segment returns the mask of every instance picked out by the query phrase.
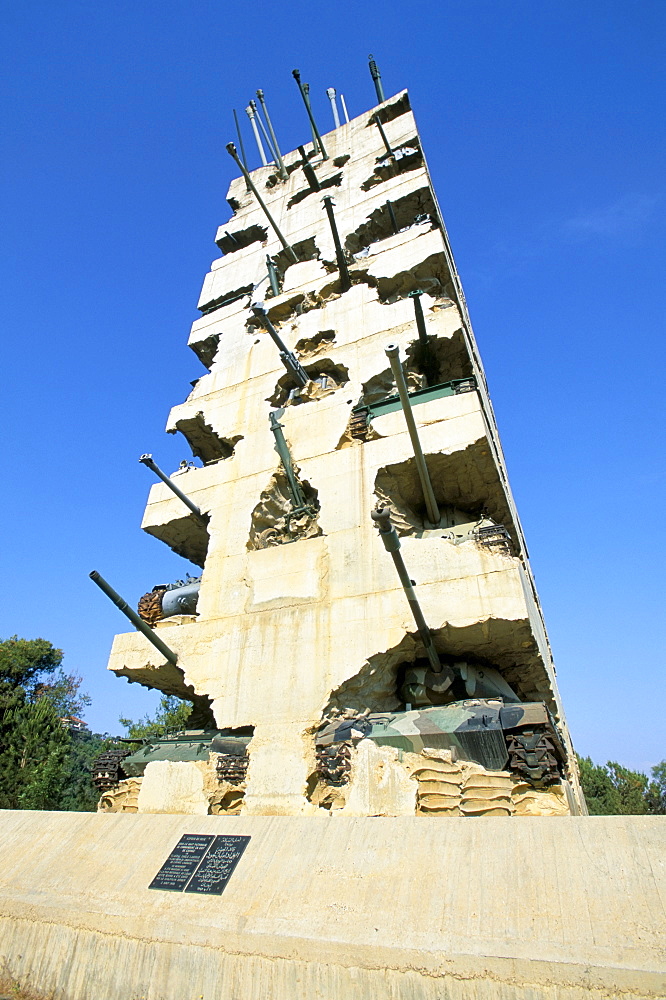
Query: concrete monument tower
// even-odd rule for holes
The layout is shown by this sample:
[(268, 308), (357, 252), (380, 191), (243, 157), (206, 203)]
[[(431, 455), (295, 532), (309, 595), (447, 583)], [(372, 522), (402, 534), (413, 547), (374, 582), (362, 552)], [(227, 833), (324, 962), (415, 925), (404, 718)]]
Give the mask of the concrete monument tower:
[(190, 506), (165, 483), (152, 488), (142, 527), (202, 570), (201, 579), (181, 590), (146, 595), (141, 612), (174, 654), (169, 660), (136, 630), (116, 637), (109, 665), (117, 674), (196, 703), (195, 724), (242, 741), (242, 767), (231, 774), (212, 746), (199, 760), (151, 759), (131, 778), (107, 790), (102, 809), (294, 815), (341, 809), (345, 814), (517, 815), (578, 813), (584, 811), (546, 633), (466, 303), (405, 91), (324, 136), (232, 182), (228, 195), (233, 216), (217, 230), (220, 251), (205, 279), (189, 344), (209, 370), (169, 416), (167, 431), (183, 433), (200, 465), (187, 464), (170, 478)]
[[(385, 101), (377, 79), (378, 107), (319, 137), (309, 144), (231, 183), (232, 217), (216, 234), (221, 253), (205, 280), (190, 344), (209, 369), (169, 418), (168, 430), (184, 434), (200, 462), (165, 477), (148, 455), (142, 460), (166, 480), (151, 491), (142, 527), (201, 569), (201, 578), (149, 591), (132, 612), (96, 573), (94, 577), (139, 628), (115, 638), (109, 667), (117, 674), (194, 702), (191, 729), (97, 766), (103, 793), (98, 814), (6, 812), (0, 817), (0, 961), (17, 979), (63, 1000), (228, 1000), (386, 1000), (529, 1000), (654, 999), (664, 996), (663, 819), (649, 816), (586, 817), (544, 627), (467, 310), (405, 92)], [(271, 123), (250, 106), (254, 125), (273, 140)]]

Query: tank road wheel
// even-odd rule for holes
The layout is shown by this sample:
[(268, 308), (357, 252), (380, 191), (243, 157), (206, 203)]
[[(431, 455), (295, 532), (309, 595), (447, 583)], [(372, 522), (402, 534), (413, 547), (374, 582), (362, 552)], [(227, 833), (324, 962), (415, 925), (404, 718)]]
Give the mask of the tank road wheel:
[(127, 777), (121, 765), (123, 759), (131, 753), (131, 749), (111, 749), (104, 752), (95, 759), (92, 764), (92, 781), (96, 788), (102, 793), (113, 787)]

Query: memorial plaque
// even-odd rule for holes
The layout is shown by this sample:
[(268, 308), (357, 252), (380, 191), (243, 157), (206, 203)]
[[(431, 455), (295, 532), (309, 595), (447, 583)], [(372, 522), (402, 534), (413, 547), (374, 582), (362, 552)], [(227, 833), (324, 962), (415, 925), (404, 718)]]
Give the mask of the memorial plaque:
[(201, 835), (190, 834), (182, 836), (164, 864), (151, 883), (149, 888), (171, 891), (183, 891), (203, 858), (210, 848), (215, 838), (213, 835)]
[(251, 837), (236, 835), (203, 835), (189, 834), (182, 837), (148, 888), (167, 891), (221, 894), (245, 849)]
[(227, 883), (246, 847), (251, 837), (238, 835), (220, 835), (215, 837), (213, 844), (201, 862), (184, 890), (186, 892), (221, 894)]

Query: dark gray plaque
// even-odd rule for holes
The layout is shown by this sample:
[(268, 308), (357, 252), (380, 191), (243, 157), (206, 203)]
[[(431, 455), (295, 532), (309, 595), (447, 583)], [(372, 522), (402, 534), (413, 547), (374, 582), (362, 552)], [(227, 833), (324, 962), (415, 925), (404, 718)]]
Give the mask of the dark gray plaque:
[(184, 890), (186, 892), (214, 894), (221, 894), (226, 886), (250, 839), (250, 836), (232, 835), (220, 835), (215, 837), (213, 844), (201, 862)]
[(189, 834), (182, 837), (158, 873), (150, 884), (148, 888), (169, 891), (214, 894), (221, 894), (245, 849), (251, 837), (238, 835), (201, 835)]
[(214, 835), (201, 835), (190, 834), (182, 836), (164, 864), (151, 883), (148, 888), (170, 891), (183, 891), (215, 839)]

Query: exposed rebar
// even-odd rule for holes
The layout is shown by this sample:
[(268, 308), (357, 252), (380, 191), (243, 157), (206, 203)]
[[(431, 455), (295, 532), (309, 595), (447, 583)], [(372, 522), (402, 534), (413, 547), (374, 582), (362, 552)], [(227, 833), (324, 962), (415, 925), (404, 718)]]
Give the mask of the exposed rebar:
[(340, 99), (345, 119), (345, 123), (349, 123), (349, 116), (344, 96), (341, 92)]

